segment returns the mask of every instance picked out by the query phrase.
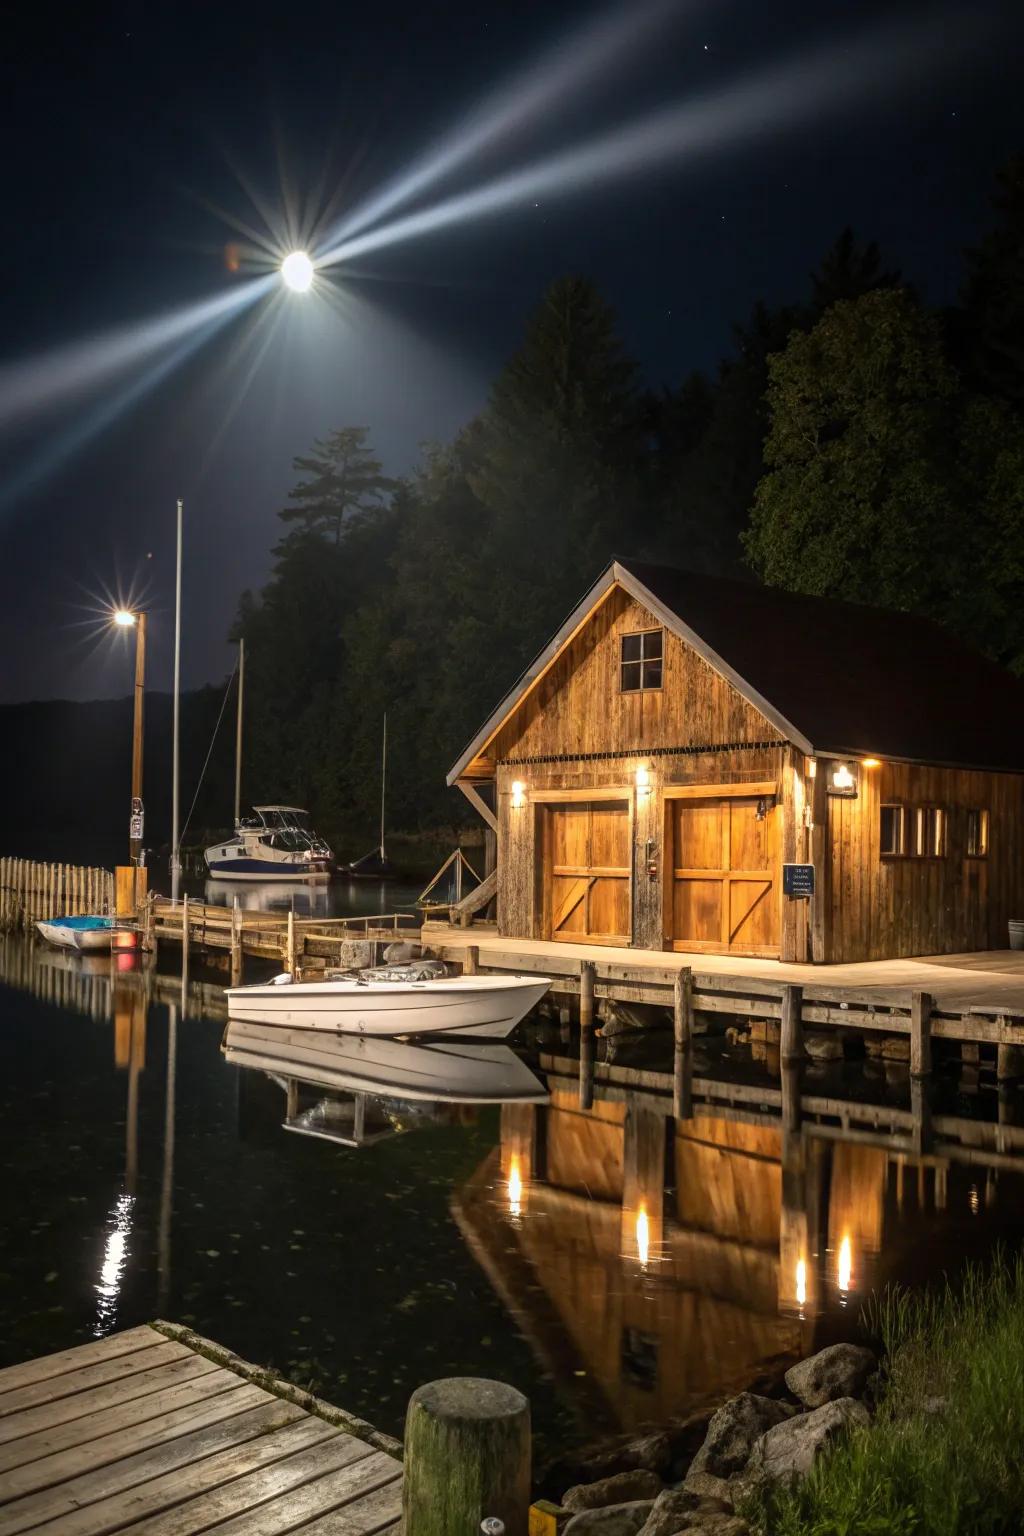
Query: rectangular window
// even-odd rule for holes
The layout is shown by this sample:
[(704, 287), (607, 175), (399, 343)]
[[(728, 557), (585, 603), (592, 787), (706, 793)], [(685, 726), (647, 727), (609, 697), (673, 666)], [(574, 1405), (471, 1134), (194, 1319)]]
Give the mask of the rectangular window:
[(945, 853), (946, 831), (946, 819), (944, 810), (940, 807), (926, 806), (917, 808), (914, 812), (914, 829), (912, 853), (919, 857), (942, 857)]
[(882, 804), (880, 814), (880, 851), (882, 856), (899, 856), (905, 852), (905, 807), (897, 804)]
[(987, 809), (969, 809), (967, 813), (967, 840), (966, 851), (968, 857), (986, 857), (989, 851), (989, 813)]
[(661, 629), (627, 634), (621, 637), (620, 670), (620, 691), (642, 691), (658, 689), (662, 686), (663, 632)]

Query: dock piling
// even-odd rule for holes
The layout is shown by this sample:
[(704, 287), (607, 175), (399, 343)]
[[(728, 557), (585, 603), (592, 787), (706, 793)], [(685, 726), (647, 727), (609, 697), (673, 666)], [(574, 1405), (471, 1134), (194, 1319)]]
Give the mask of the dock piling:
[(675, 1119), (688, 1119), (692, 1117), (692, 1054), (693, 994), (692, 971), (690, 967), (682, 967), (675, 980), (673, 1017), (674, 1033), (673, 1111)]
[(181, 1006), (183, 1019), (187, 1017), (187, 1000), (189, 957), (189, 941), (190, 935), (189, 926), (189, 897), (186, 893), (182, 899), (182, 958), (181, 981)]
[(518, 1390), (499, 1382), (477, 1378), (449, 1378), (420, 1386), (411, 1396), (406, 1418), (402, 1536), (450, 1536), (480, 1532), (486, 1519), (501, 1521), (507, 1536), (526, 1536), (530, 1498), (531, 1464), (530, 1412), (528, 1400)]
[(912, 1077), (925, 1077), (930, 1075), (932, 1069), (931, 1052), (931, 1020), (933, 1001), (931, 993), (914, 991), (911, 998), (910, 1025), (910, 1072)]
[(241, 918), (239, 897), (236, 893), (233, 898), (231, 924), (230, 975), (230, 987), (238, 987), (241, 982), (243, 961), (241, 931)]
[(798, 985), (785, 985), (782, 990), (781, 1041), (781, 1059), (784, 1064), (792, 1064), (801, 1060), (803, 1055), (803, 1036), (801, 1012), (802, 1008), (802, 987)]
[(479, 946), (471, 945), (466, 947), (463, 969), (463, 975), (474, 975), (479, 973)]
[(596, 981), (596, 963), (584, 960), (580, 967), (580, 1050), (579, 1073), (579, 1105), (582, 1110), (592, 1109), (594, 1088), (594, 1001)]
[(286, 970), (294, 978), (296, 974), (296, 950), (295, 919), (294, 906), (289, 908), (287, 919), (286, 952), (285, 958)]

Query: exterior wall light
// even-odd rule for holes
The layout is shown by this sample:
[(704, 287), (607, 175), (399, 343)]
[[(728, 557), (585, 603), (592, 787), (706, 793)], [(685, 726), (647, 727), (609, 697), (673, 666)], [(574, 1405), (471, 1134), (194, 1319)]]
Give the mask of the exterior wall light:
[(637, 768), (635, 777), (637, 789), (640, 794), (645, 794), (650, 793), (651, 787), (651, 777), (649, 769), (642, 765)]
[(516, 780), (511, 785), (511, 804), (514, 809), (520, 809), (526, 804), (526, 786), (522, 781)]
[(845, 761), (836, 761), (830, 768), (828, 779), (828, 793), (832, 796), (850, 798), (856, 797), (858, 792), (858, 786), (855, 766)]
[(881, 761), (875, 757), (868, 756), (861, 759), (861, 766), (866, 769), (875, 769), (881, 766)]

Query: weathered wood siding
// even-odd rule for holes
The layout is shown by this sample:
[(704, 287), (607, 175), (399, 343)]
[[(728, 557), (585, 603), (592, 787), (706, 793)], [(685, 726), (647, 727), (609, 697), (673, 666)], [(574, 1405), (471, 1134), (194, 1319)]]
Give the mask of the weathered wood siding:
[(781, 740), (780, 733), (685, 643), (666, 630), (665, 634), (662, 689), (622, 694), (619, 687), (620, 637), (626, 633), (661, 628), (658, 620), (620, 588), (615, 588), (498, 733), (486, 754), (499, 762), (539, 756), (662, 749), (670, 747)]
[[(824, 944), (826, 958), (832, 961), (856, 961), (1007, 947), (1007, 918), (1024, 915), (1024, 776), (890, 763), (873, 770), (862, 769), (857, 799), (829, 798), (824, 877), (827, 891)], [(942, 807), (947, 817), (945, 853), (938, 857), (880, 856), (881, 804)], [(973, 808), (989, 811), (989, 853), (983, 857), (967, 856), (967, 812)]]

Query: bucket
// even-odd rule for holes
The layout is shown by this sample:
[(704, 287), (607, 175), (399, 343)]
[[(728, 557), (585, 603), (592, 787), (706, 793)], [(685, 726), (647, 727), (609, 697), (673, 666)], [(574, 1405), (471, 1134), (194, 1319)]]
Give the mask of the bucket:
[(1019, 951), (1024, 950), (1024, 920), (1017, 920), (1009, 919), (1008, 924), (1010, 949)]

